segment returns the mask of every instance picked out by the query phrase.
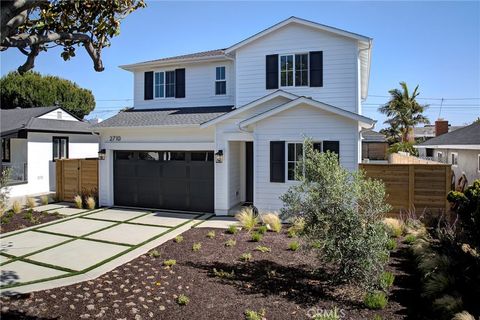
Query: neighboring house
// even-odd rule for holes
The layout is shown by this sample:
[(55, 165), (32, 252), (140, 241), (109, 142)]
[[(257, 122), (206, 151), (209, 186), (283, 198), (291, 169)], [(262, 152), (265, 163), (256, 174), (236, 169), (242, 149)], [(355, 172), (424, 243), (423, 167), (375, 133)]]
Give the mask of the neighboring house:
[(386, 136), (385, 135), (373, 130), (366, 130), (362, 132), (362, 159), (377, 160), (387, 160), (387, 154), (388, 144), (386, 140)]
[(30, 108), (20, 109), (1, 109), (1, 118), (2, 166), (11, 168), (11, 177), (10, 196), (14, 197), (47, 193), (55, 190), (55, 159), (98, 157), (98, 135), (92, 133), (91, 126), (60, 107), (49, 107)]
[(441, 119), (437, 119), (433, 125), (426, 125), (423, 127), (414, 127), (414, 138), (417, 143), (421, 143), (426, 141), (437, 136), (445, 133), (454, 131), (463, 127), (464, 126), (453, 126), (449, 125), (448, 121)]
[(337, 152), (342, 165), (350, 170), (356, 170), (361, 159), (361, 128), (373, 128), (375, 121), (362, 115), (361, 101), (367, 97), (372, 39), (358, 34), (293, 17), (291, 17), (228, 48), (120, 66), (133, 73), (134, 107), (96, 125), (94, 129), (100, 132), (104, 159), (99, 166), (100, 183), (99, 190), (100, 204), (214, 212), (219, 215), (231, 213), (243, 203), (252, 203), (260, 210), (278, 210), (283, 206), (280, 197), (295, 182), (294, 170), (303, 154), (303, 141), (306, 136), (312, 138), (319, 150)]
[(472, 124), (448, 133), (443, 134), (416, 146), (420, 152), (418, 156), (444, 163), (450, 163), (454, 172), (456, 181), (460, 178), (464, 172), (470, 185), (475, 179), (480, 179), (480, 123), (477, 122)]

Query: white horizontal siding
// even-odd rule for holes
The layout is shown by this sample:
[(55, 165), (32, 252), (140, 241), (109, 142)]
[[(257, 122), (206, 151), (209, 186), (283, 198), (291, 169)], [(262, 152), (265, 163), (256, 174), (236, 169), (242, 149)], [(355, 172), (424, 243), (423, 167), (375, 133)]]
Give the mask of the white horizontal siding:
[[(234, 65), (229, 59), (221, 62), (207, 62), (184, 65), (179, 65), (163, 68), (143, 70), (134, 72), (134, 107), (140, 109), (148, 109), (178, 107), (218, 106), (234, 105), (235, 86)], [(165, 71), (177, 69), (178, 68), (185, 68), (185, 79), (186, 85), (185, 94), (185, 98), (164, 98), (149, 100), (144, 100), (144, 71)], [(226, 95), (215, 95), (215, 79), (217, 66), (226, 66)]]
[(350, 111), (357, 112), (358, 105), (357, 100), (358, 87), (357, 68), (357, 42), (351, 39), (316, 30), (295, 24), (291, 24), (257, 40), (241, 48), (236, 51), (236, 104), (240, 106), (273, 92), (265, 89), (265, 56), (271, 54), (306, 53), (312, 51), (323, 51), (323, 60), (324, 71), (323, 87), (318, 88), (302, 87), (295, 87), (283, 88), (287, 91), (299, 95), (308, 96), (312, 98)]
[(271, 210), (276, 211), (283, 207), (279, 197), (287, 191), (295, 182), (275, 183), (270, 183), (270, 141), (302, 142), (305, 136), (317, 141), (330, 140), (340, 141), (340, 164), (350, 170), (356, 170), (358, 165), (358, 124), (354, 121), (314, 108), (306, 106), (300, 106), (283, 112), (259, 122), (255, 125), (254, 134), (255, 162), (254, 166), (255, 174), (255, 188), (254, 203), (260, 210), (265, 211)]

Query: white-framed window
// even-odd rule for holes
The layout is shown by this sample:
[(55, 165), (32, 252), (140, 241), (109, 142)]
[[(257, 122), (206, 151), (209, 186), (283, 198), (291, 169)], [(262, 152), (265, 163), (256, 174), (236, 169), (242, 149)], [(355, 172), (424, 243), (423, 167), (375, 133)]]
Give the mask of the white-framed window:
[(443, 162), (443, 152), (437, 152), (436, 157), (438, 162)]
[(458, 165), (458, 153), (453, 153), (452, 151), (451, 156), (451, 164), (455, 166)]
[(226, 93), (226, 67), (224, 66), (218, 66), (220, 67), (216, 67), (215, 89), (215, 95), (225, 95)]
[[(298, 169), (297, 169), (301, 161), (304, 157), (305, 150), (304, 152), (303, 142), (287, 142), (287, 162), (286, 166), (287, 174), (287, 180), (292, 181), (299, 180), (296, 174)], [(313, 142), (313, 149), (322, 152), (322, 142)]]
[(280, 87), (303, 86), (308, 86), (309, 74), (308, 70), (309, 68), (309, 59), (307, 53), (300, 54), (295, 54), (281, 55), (279, 63), (280, 75)]
[(154, 77), (154, 98), (164, 98), (175, 97), (175, 71), (163, 71), (159, 72), (155, 72)]
[(67, 137), (52, 137), (53, 153), (52, 159), (54, 161), (58, 159), (68, 159), (69, 157), (69, 138)]

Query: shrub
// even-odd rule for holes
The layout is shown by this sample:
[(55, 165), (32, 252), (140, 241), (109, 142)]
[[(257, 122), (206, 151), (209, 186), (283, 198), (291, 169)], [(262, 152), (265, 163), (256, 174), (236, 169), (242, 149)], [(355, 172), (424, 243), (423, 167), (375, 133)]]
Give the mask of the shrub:
[(174, 242), (179, 243), (183, 241), (184, 239), (185, 238), (181, 235), (177, 235), (173, 240)]
[(226, 229), (226, 233), (231, 234), (236, 234), (238, 233), (238, 229), (236, 225), (229, 225), (227, 231)]
[(387, 249), (390, 251), (392, 251), (396, 249), (397, 247), (397, 243), (395, 239), (389, 239), (387, 243)]
[(213, 272), (214, 276), (219, 278), (226, 279), (233, 279), (235, 276), (234, 270), (230, 271), (232, 272), (227, 272), (223, 270), (222, 269), (218, 270), (215, 268), (213, 268)]
[(380, 276), (379, 283), (380, 281), (380, 288), (381, 288), (386, 291), (387, 290), (393, 285), (395, 277), (393, 273), (389, 272), (383, 272)]
[(202, 246), (201, 243), (197, 243), (199, 242), (195, 243), (192, 245), (192, 251), (196, 252), (200, 250)]
[(383, 309), (387, 305), (388, 301), (387, 297), (385, 293), (380, 291), (375, 291), (377, 292), (370, 292), (365, 295), (364, 302), (365, 306), (370, 309)]
[(265, 310), (263, 309), (257, 312), (257, 311), (247, 309), (244, 313), (245, 317), (246, 320), (262, 320), (265, 316)]
[(252, 254), (250, 253), (244, 253), (240, 256), (240, 260), (246, 262), (248, 262), (252, 260)]
[(24, 214), (24, 219), (28, 220), (30, 223), (35, 224), (39, 222), (38, 218), (33, 215), (33, 209), (28, 209)]
[(74, 203), (76, 208), (81, 209), (83, 208), (83, 201), (81, 196), (80, 195), (76, 195), (74, 198)]
[(85, 203), (86, 201), (86, 207), (90, 210), (96, 209), (95, 208), (96, 206), (96, 202), (94, 197), (90, 196), (88, 198), (87, 196)]
[(305, 219), (304, 219), (300, 217), (296, 217), (295, 219), (294, 217), (292, 224), (289, 228), (287, 232), (288, 237), (292, 238), (297, 236), (301, 233), (302, 233), (305, 227)]
[(44, 205), (48, 205), (49, 201), (49, 199), (48, 195), (42, 195), (40, 199), (41, 199), (41, 204)]
[(178, 305), (179, 304), (181, 306), (187, 305), (190, 301), (189, 297), (183, 294), (181, 294), (177, 297), (176, 301)]
[(289, 250), (293, 251), (297, 251), (299, 249), (300, 245), (298, 241), (294, 241), (290, 242), (288, 246), (289, 248)]
[(261, 251), (259, 252), (265, 253), (269, 252), (272, 250), (268, 247), (264, 246), (258, 246), (254, 249), (257, 251)]
[(389, 154), (394, 153), (403, 152), (407, 152), (411, 155), (414, 156), (418, 156), (418, 151), (415, 147), (414, 149), (413, 143), (409, 142), (399, 142), (392, 144), (387, 150)]
[(228, 247), (232, 247), (236, 245), (236, 240), (234, 239), (229, 239), (225, 242), (225, 246)]
[(456, 313), (452, 319), (453, 320), (475, 320), (475, 319), (471, 314), (466, 311), (463, 311), (459, 313)]
[(384, 184), (380, 181), (366, 178), (363, 172), (351, 172), (339, 165), (337, 154), (328, 152), (322, 153), (314, 150), (311, 141), (307, 140), (304, 145), (304, 157), (299, 169), (300, 183), (290, 187), (286, 193), (281, 196), (283, 203), (281, 219), (288, 220), (298, 217), (305, 219), (304, 237), (310, 242), (318, 242), (322, 258), (336, 266), (335, 280), (370, 288), (374, 288), (378, 284), (377, 279), (383, 270), (388, 252), (386, 247), (388, 236), (382, 221), (384, 213), (389, 211), (390, 207), (385, 200), (386, 196)]
[(27, 208), (32, 209), (36, 206), (36, 202), (35, 198), (31, 197), (27, 197), (26, 200), (26, 204)]
[(453, 279), (443, 272), (436, 273), (430, 274), (424, 283), (423, 288), (422, 296), (429, 298), (433, 298), (437, 296), (441, 293), (448, 290), (448, 288), (453, 284)]
[(267, 226), (263, 225), (264, 226), (261, 226), (257, 228), (257, 232), (263, 235), (264, 234), (266, 233), (268, 229)]
[(382, 320), (382, 316), (381, 316), (377, 314), (373, 316), (372, 320)]
[(462, 300), (460, 297), (456, 297), (447, 294), (443, 296), (434, 300), (433, 303), (433, 309), (442, 314), (446, 316), (450, 316), (453, 314), (462, 310), (463, 304)]
[(278, 215), (274, 213), (266, 213), (266, 214), (261, 215), (262, 221), (267, 227), (269, 229), (275, 232), (280, 232), (282, 227), (282, 224), (280, 219)]
[(258, 216), (254, 213), (252, 208), (248, 207), (249, 208), (243, 208), (240, 213), (236, 214), (235, 217), (239, 222), (243, 229), (247, 230), (249, 232), (253, 230), (257, 225), (259, 221)]
[(416, 236), (412, 234), (407, 235), (404, 239), (403, 242), (406, 244), (412, 245), (416, 240)]
[(252, 232), (251, 239), (253, 242), (257, 242), (261, 241), (263, 237), (262, 234), (258, 233), (259, 232), (254, 232), (253, 234)]
[(8, 185), (10, 181), (11, 172), (11, 168), (3, 168), (0, 173), (0, 216), (4, 214), (5, 210), (6, 211), (10, 196), (10, 189)]
[(14, 202), (13, 200), (12, 206), (12, 210), (15, 214), (19, 214), (22, 210), (23, 209), (22, 206), (21, 202), (17, 200), (15, 200)]
[(152, 250), (148, 252), (150, 253), (148, 253), (151, 258), (155, 258), (160, 257), (160, 253), (155, 249)]
[(215, 235), (215, 231), (211, 230), (213, 231), (209, 231), (206, 236), (207, 238), (211, 239), (215, 238), (216, 234)]
[(386, 218), (384, 219), (383, 220), (383, 224), (384, 223), (390, 236), (393, 237), (398, 237), (402, 235), (404, 230), (404, 226), (403, 222), (398, 219), (392, 218)]
[(163, 265), (166, 267), (170, 268), (174, 266), (175, 264), (176, 266), (176, 260), (172, 259), (167, 260), (163, 261)]
[(339, 308), (335, 307), (334, 308), (330, 310), (326, 309), (322, 309), (320, 313), (316, 314), (313, 319), (316, 320), (341, 320), (338, 309)]

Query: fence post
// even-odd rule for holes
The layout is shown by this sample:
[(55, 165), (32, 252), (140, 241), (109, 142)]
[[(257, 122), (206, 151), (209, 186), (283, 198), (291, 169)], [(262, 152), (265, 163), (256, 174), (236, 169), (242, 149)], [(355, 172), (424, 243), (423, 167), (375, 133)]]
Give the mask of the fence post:
[(409, 180), (408, 179), (409, 190), (408, 194), (409, 206), (409, 210), (414, 210), (414, 197), (415, 193), (414, 191), (415, 185), (414, 181), (415, 179), (414, 172), (415, 166), (411, 164), (407, 164), (408, 168)]

